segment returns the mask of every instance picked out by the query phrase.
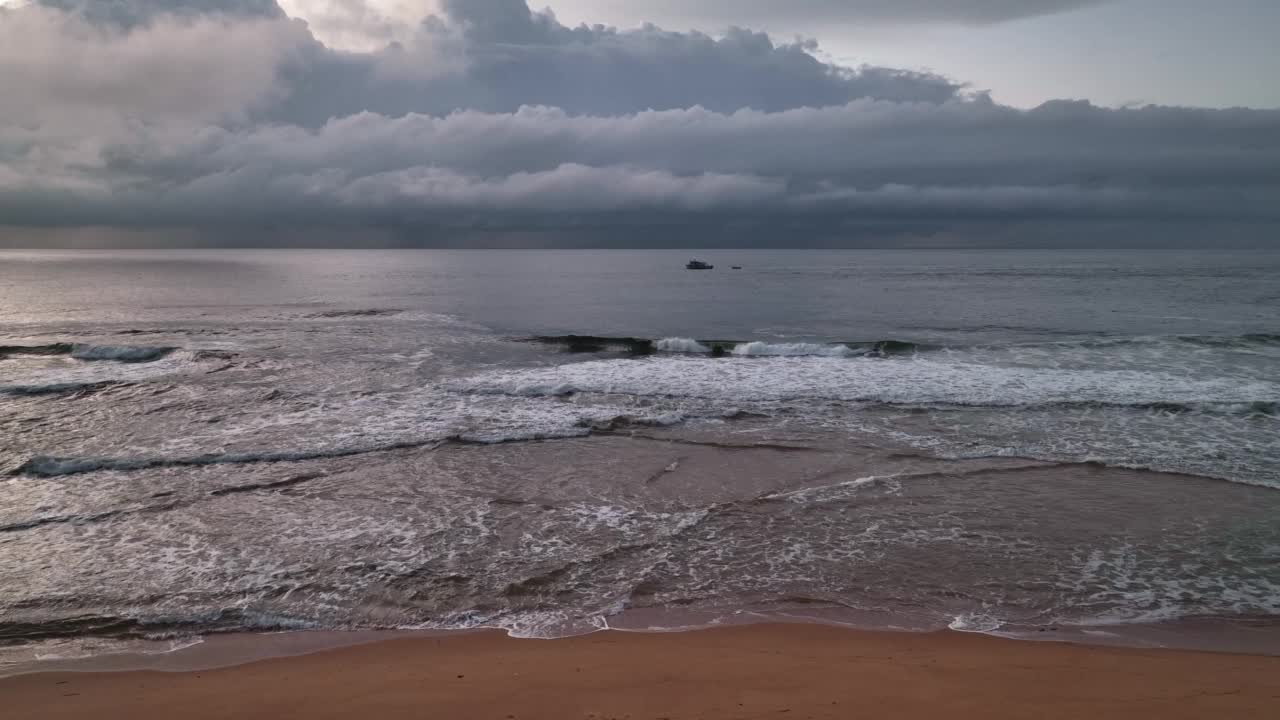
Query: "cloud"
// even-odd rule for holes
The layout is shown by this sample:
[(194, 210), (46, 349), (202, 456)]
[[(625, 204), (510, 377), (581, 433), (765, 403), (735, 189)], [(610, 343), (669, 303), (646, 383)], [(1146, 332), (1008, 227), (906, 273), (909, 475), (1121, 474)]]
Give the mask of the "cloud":
[(1117, 1), (1113, 0), (697, 0), (690, 2), (676, 0), (561, 0), (561, 6), (627, 16), (638, 13), (651, 17), (673, 18), (719, 26), (729, 17), (740, 23), (753, 24), (794, 26), (798, 23), (814, 26), (834, 24), (887, 24), (952, 23), (975, 25), (986, 25), (1063, 12)]
[(239, 116), (267, 101), (276, 92), (277, 66), (312, 41), (303, 28), (282, 19), (256, 17), (235, 19), (204, 15), (183, 19), (169, 15), (127, 30), (108, 22), (92, 22), (85, 16), (37, 8), (30, 8), (0, 17), (0, 86), (5, 100), (0, 106), (0, 124), (50, 128), (75, 126), (90, 134), (115, 121), (213, 120)]
[(395, 42), (404, 42), (414, 34), (415, 27), (425, 15), (424, 6), (432, 4), (432, 0), (281, 0), (280, 5), (291, 17), (304, 18), (317, 37), (332, 48), (362, 52), (372, 52)]
[[(317, 126), (331, 118), (366, 111), (398, 116), (410, 112), (441, 114), (464, 108), (507, 113), (525, 105), (548, 105), (583, 114), (612, 114), (700, 106), (725, 112), (747, 107), (769, 110), (836, 104), (863, 97), (940, 102), (958, 94), (959, 85), (936, 75), (874, 67), (851, 69), (818, 61), (808, 43), (777, 44), (766, 35), (736, 28), (717, 38), (699, 33), (669, 32), (650, 26), (627, 32), (601, 26), (568, 28), (548, 14), (531, 12), (522, 0), (445, 0), (440, 16), (430, 16), (409, 30), (388, 19), (384, 31), (398, 40), (368, 53), (336, 51), (315, 40), (303, 23), (286, 19), (274, 3), (260, 0), (113, 0), (45, 0), (46, 7), (9, 13), (4, 22), (3, 68), (16, 84), (25, 84), (28, 111), (58, 113), (66, 99), (38, 94), (45, 76), (85, 77), (76, 97), (125, 114), (149, 114), (154, 105), (133, 102), (139, 93), (173, 98), (182, 106), (206, 84), (214, 84), (215, 100), (229, 96), (240, 82), (241, 110), (253, 112), (255, 120)], [(266, 75), (280, 91), (271, 105), (258, 104)], [(125, 60), (154, 59), (151, 65), (120, 63)], [(70, 6), (67, 12), (52, 10), (54, 5)], [(348, 1), (340, 7), (364, 7)]]
[(306, 24), (247, 2), (187, 3), (175, 14), (140, 3), (98, 19), (45, 7), (0, 15), (0, 90), (19, 101), (0, 104), (0, 217), (13, 226), (217, 227), (250, 223), (324, 227), (522, 228), (627, 227), (649, 223), (786, 225), (843, 229), (851, 223), (928, 223), (937, 228), (1000, 221), (1146, 223), (1217, 222), (1280, 224), (1280, 111), (1167, 108), (1106, 109), (1079, 101), (1055, 101), (1029, 111), (1003, 106), (938, 77), (875, 67), (853, 70), (819, 62), (805, 44), (778, 44), (763, 34), (735, 29), (720, 37), (643, 28), (568, 27), (516, 0), (451, 0), (392, 45), (365, 52), (337, 51), (316, 40)]
[[(51, 168), (45, 146), (30, 159), (46, 163), (24, 172), (20, 159), (0, 201), (5, 216), (43, 223), (81, 213), (80, 222), (118, 222), (133, 216), (168, 222), (217, 222), (228, 215), (297, 221), (346, 217), (373, 223), (408, 217), (424, 222), (456, 220), (456, 212), (597, 213), (627, 210), (757, 213), (848, 213), (861, 217), (982, 217), (1046, 215), (1087, 218), (1213, 218), (1280, 219), (1273, 200), (1280, 185), (1280, 111), (1157, 108), (1113, 110), (1077, 103), (1054, 103), (1026, 112), (979, 99), (936, 104), (863, 100), (825, 108), (719, 113), (700, 108), (610, 116), (577, 116), (556, 108), (526, 107), (512, 113), (461, 112), (442, 117), (415, 114), (395, 117), (364, 113), (334, 120), (317, 129), (286, 125), (182, 128), (134, 127), (111, 143), (62, 147), (70, 162)], [(74, 209), (36, 201), (42, 193), (75, 191), (81, 199)], [(75, 178), (79, 184), (28, 185), (24, 196), (14, 178)]]
[(959, 94), (960, 85), (936, 75), (873, 67), (853, 69), (827, 64), (814, 57), (810, 43), (776, 43), (767, 35), (734, 28), (718, 38), (695, 32), (668, 32), (649, 25), (629, 32), (601, 26), (568, 28), (548, 14), (531, 12), (522, 0), (444, 0), (441, 15), (429, 17), (389, 47), (369, 53), (342, 53), (317, 45), (304, 62), (284, 67), (293, 94), (261, 119), (315, 125), (332, 118), (366, 110), (396, 116), (410, 112), (441, 114), (461, 109), (508, 113), (526, 105), (551, 105), (573, 113), (602, 115), (701, 106), (721, 111), (750, 107), (767, 110), (836, 104), (863, 97), (940, 102)]
[(91, 24), (130, 27), (142, 25), (162, 16), (186, 18), (217, 15), (233, 17), (276, 18), (283, 17), (283, 12), (274, 0), (37, 0), (34, 4), (80, 17)]

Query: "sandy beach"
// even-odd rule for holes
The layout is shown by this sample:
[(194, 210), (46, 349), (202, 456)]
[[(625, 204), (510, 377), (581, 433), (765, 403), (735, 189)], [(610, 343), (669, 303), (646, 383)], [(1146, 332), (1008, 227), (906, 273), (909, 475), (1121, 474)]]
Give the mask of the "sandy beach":
[(0, 679), (0, 692), (6, 720), (74, 718), (238, 718), (305, 719), (398, 718), (594, 719), (867, 718), (1264, 718), (1280, 716), (1280, 658), (1195, 652), (1091, 647), (1061, 643), (1016, 641), (952, 632), (927, 634), (861, 632), (816, 625), (757, 625), (692, 632), (655, 634), (609, 632), (553, 641), (516, 640), (498, 632), (393, 640), (198, 672), (45, 673)]

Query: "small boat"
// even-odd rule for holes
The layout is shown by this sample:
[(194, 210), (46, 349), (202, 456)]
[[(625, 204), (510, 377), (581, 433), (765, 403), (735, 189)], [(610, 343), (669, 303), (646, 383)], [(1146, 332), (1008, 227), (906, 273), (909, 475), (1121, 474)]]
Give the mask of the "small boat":
[(742, 266), (732, 266), (732, 269), (735, 270), (741, 270), (742, 268)]
[(686, 265), (686, 269), (691, 270), (710, 270), (714, 269), (714, 266), (702, 261), (696, 259), (691, 261)]

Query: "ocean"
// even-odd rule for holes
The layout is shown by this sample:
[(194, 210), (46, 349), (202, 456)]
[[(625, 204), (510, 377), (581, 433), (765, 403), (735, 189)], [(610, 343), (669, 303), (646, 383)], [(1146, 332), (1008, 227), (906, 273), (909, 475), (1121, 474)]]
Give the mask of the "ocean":
[(957, 629), (1027, 637), (1280, 651), (1280, 252), (1236, 251), (717, 250), (694, 254), (716, 268), (687, 271), (688, 251), (172, 251), (0, 251), (0, 663), (174, 647), (223, 631), (501, 628), (521, 637), (555, 637), (611, 628), (654, 631), (777, 618), (907, 630)]

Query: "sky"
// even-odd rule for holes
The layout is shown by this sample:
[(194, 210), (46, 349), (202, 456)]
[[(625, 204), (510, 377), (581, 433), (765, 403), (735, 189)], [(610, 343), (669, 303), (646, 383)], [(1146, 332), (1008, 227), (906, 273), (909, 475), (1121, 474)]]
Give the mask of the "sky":
[(529, 246), (849, 245), (853, 246), (1276, 245), (1280, 230), (1280, 54), (1268, 31), (1280, 26), (1280, 3), (1245, 0), (729, 0), (562, 0), (535, 10), (519, 0), (39, 0), (8, 4), (0, 19), (0, 246), (111, 244)]
[(594, 18), (630, 26), (649, 20), (670, 27), (718, 28), (741, 22), (783, 37), (817, 37), (828, 56), (844, 64), (869, 64), (932, 70), (989, 91), (997, 101), (1027, 108), (1057, 98), (1088, 99), (1100, 105), (1161, 104), (1222, 107), (1280, 107), (1280, 50), (1276, 50), (1280, 3), (1271, 0), (796, 0), (562, 0), (550, 4), (561, 18), (574, 24)]

